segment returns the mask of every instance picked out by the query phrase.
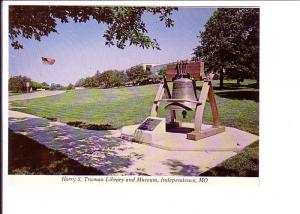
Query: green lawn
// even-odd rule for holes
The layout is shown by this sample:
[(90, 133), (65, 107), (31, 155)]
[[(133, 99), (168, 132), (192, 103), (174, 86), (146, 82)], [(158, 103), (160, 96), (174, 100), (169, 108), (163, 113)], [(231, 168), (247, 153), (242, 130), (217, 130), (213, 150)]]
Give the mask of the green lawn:
[[(12, 101), (12, 106), (21, 106), (26, 108), (16, 110), (43, 117), (55, 119), (66, 123), (69, 122), (80, 121), (89, 124), (94, 124), (103, 125), (108, 124), (116, 128), (141, 122), (149, 115), (153, 100), (157, 91), (158, 85), (145, 85), (147, 86), (128, 87), (108, 89), (94, 89), (72, 90), (60, 95), (52, 96), (29, 100), (17, 101)], [(226, 126), (234, 127), (259, 135), (259, 90), (252, 87), (255, 81), (251, 80), (247, 80), (239, 87), (236, 86), (236, 81), (226, 81), (224, 90), (219, 90), (215, 86), (215, 92), (222, 123)], [(241, 176), (258, 175), (258, 142), (235, 157), (223, 163), (220, 167), (231, 175)], [(205, 110), (204, 123), (211, 123), (212, 119), (208, 103)], [(166, 116), (169, 114), (162, 108), (166, 105), (162, 103), (159, 112), (159, 116)], [(187, 118), (183, 121), (189, 121), (193, 118), (194, 112), (188, 112)], [(218, 172), (210, 171), (211, 175), (222, 175)], [(213, 85), (218, 86), (218, 81), (214, 81)], [(201, 83), (199, 83), (197, 88), (201, 89)], [(180, 116), (179, 120), (184, 120)]]
[[(73, 90), (63, 94), (35, 99), (19, 101), (13, 101), (11, 106), (17, 106), (26, 107), (18, 110), (24, 112), (47, 118), (56, 119), (66, 123), (68, 122), (81, 121), (88, 124), (109, 124), (115, 128), (119, 128), (125, 125), (129, 125), (141, 122), (150, 114), (152, 103), (159, 85), (145, 85), (147, 86), (128, 87), (108, 89), (93, 89)], [(258, 90), (251, 88), (244, 88), (238, 89), (232, 88), (228, 88), (224, 90), (214, 90), (217, 96), (217, 100), (222, 122), (227, 126), (237, 127), (252, 133), (258, 134)], [(205, 114), (204, 118), (206, 123), (212, 123), (209, 105), (205, 108)], [(168, 112), (164, 110), (165, 103), (162, 103), (159, 112), (159, 116), (168, 116)], [(188, 112), (187, 118), (183, 121), (191, 121), (195, 112)], [(180, 120), (183, 120), (180, 113), (179, 114)]]

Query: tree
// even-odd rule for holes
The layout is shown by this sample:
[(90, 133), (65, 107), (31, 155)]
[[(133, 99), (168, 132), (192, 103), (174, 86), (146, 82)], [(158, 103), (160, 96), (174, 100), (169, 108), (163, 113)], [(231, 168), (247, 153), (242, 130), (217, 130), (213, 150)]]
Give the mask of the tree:
[(164, 67), (160, 69), (157, 73), (158, 76), (161, 77), (165, 76), (167, 71), (167, 67)]
[(26, 86), (26, 82), (31, 82), (31, 79), (29, 77), (23, 76), (19, 75), (21, 76), (16, 76), (9, 78), (9, 90), (15, 92), (26, 92), (27, 88)]
[(152, 65), (146, 65), (146, 71), (149, 72), (151, 71)]
[(117, 87), (124, 86), (126, 81), (127, 81), (127, 76), (125, 72), (123, 71), (118, 71), (115, 73), (114, 86)]
[(50, 89), (50, 87), (48, 83), (44, 82), (41, 83), (43, 89), (48, 90)]
[(97, 82), (95, 78), (93, 77), (89, 77), (85, 78), (84, 88), (85, 87), (97, 87)]
[(112, 70), (107, 70), (109, 71), (105, 71), (100, 74), (102, 75), (100, 75), (98, 80), (95, 81), (99, 82), (99, 86), (103, 88), (109, 88), (110, 86), (110, 72), (112, 72)]
[(35, 81), (31, 81), (31, 86), (33, 90), (37, 90), (39, 88), (43, 88), (43, 85), (40, 83)]
[(226, 71), (226, 75), (230, 78), (235, 78), (256, 77), (258, 83), (259, 63), (259, 9), (255, 8), (221, 8), (214, 12), (214, 13), (206, 23), (204, 32), (200, 32), (200, 45), (194, 49), (194, 59), (203, 58), (208, 66), (208, 70), (212, 70), (218, 73), (220, 78), (220, 88), (223, 88), (224, 71)]
[(244, 39), (244, 44), (243, 46), (245, 50), (246, 55), (245, 58), (245, 64), (249, 69), (252, 75), (254, 75), (257, 81), (257, 87), (259, 87), (259, 9), (253, 9), (247, 8), (249, 9), (244, 9), (244, 13), (243, 22), (245, 30), (248, 34), (245, 40)]
[(105, 87), (103, 88), (118, 87), (124, 85), (126, 80), (126, 75), (124, 72), (116, 70), (108, 70), (103, 72), (102, 72), (98, 81), (100, 82), (100, 86)]
[(92, 77), (94, 78), (96, 85), (96, 87), (99, 87), (101, 84), (101, 74), (99, 70), (97, 70), (96, 74)]
[(146, 79), (150, 77), (151, 74), (150, 70), (144, 69), (143, 66), (140, 65), (132, 67), (127, 70), (126, 71), (127, 76), (129, 81), (131, 81), (135, 84), (138, 84), (142, 82)]
[(82, 78), (75, 83), (75, 87), (83, 87), (85, 84), (85, 78)]
[(50, 86), (50, 90), (64, 90), (67, 88), (65, 87), (60, 84), (58, 84), (52, 83)]
[(106, 38), (106, 45), (115, 45), (119, 48), (123, 49), (127, 44), (139, 46), (143, 48), (147, 48), (160, 49), (158, 43), (155, 39), (151, 39), (147, 34), (146, 26), (142, 19), (142, 14), (149, 13), (155, 15), (159, 15), (159, 20), (165, 23), (165, 27), (171, 27), (174, 25), (173, 20), (169, 18), (174, 10), (178, 8), (170, 7), (122, 7), (88, 6), (25, 6), (15, 5), (9, 7), (9, 37), (11, 41), (11, 45), (16, 49), (23, 48), (23, 46), (18, 40), (20, 36), (29, 39), (33, 38), (40, 41), (42, 37), (47, 36), (53, 32), (57, 32), (56, 26), (57, 22), (66, 23), (70, 21), (85, 23), (90, 20), (95, 20), (99, 24), (106, 24), (108, 27), (103, 36)]
[(49, 87), (49, 84), (45, 82), (42, 82), (41, 85), (45, 87)]
[(70, 83), (67, 87), (66, 89), (69, 90), (71, 90), (75, 88), (73, 84)]
[(195, 51), (191, 54), (193, 55), (191, 60), (193, 61), (197, 61), (202, 60), (204, 59), (204, 55), (203, 48), (202, 46), (198, 46), (192, 50)]

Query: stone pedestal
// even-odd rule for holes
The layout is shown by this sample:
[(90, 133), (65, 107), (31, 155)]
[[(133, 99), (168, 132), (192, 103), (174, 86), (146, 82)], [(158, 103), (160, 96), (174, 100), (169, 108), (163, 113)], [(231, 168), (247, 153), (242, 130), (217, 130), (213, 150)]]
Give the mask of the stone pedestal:
[(152, 117), (148, 117), (140, 124), (134, 132), (133, 136), (135, 141), (150, 144), (154, 142), (159, 140), (161, 137), (166, 131), (166, 123), (165, 118)]

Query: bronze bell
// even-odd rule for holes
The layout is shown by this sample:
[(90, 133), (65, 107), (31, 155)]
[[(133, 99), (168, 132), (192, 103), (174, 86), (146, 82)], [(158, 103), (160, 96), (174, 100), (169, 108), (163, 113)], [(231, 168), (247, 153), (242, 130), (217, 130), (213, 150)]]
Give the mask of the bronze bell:
[(184, 111), (186, 110), (188, 111), (195, 110), (197, 104), (192, 102), (187, 102), (183, 100), (187, 100), (198, 101), (196, 92), (195, 83), (194, 81), (190, 79), (185, 77), (180, 77), (182, 78), (176, 79), (173, 82), (173, 88), (171, 97), (174, 101), (170, 101), (172, 102), (165, 107), (165, 108), (171, 110), (180, 110)]

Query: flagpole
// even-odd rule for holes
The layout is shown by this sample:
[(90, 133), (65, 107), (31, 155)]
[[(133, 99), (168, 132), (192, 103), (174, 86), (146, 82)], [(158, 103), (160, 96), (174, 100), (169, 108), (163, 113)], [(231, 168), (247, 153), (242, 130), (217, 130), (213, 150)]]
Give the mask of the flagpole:
[[(42, 63), (49, 66), (49, 65), (53, 65), (55, 63), (55, 59), (50, 58), (42, 57)], [(50, 72), (50, 68), (48, 67), (47, 71), (48, 69), (48, 74)]]

